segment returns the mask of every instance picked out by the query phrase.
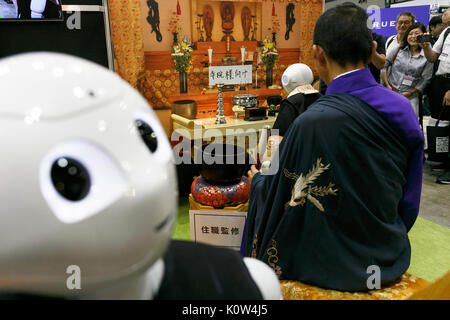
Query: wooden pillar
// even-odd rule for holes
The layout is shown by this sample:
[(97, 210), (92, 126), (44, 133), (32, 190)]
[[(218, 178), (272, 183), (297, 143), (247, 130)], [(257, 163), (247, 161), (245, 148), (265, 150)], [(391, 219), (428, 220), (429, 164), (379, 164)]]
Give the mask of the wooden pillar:
[(142, 25), (140, 0), (109, 0), (110, 16), (110, 21), (116, 68), (119, 75), (134, 87), (137, 87), (139, 76), (141, 76), (145, 68), (144, 49)]
[(312, 49), (313, 43), (313, 36), (315, 24), (317, 20), (322, 13), (323, 9), (323, 4), (322, 0), (300, 0), (300, 15), (299, 19), (300, 27), (300, 62), (308, 65), (312, 70), (315, 76), (318, 76), (318, 74), (314, 64)]

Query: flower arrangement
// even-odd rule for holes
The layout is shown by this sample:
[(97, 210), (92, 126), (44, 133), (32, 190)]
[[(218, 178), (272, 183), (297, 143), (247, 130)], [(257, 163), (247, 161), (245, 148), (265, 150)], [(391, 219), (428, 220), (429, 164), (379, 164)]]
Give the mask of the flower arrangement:
[(181, 33), (180, 17), (181, 16), (176, 13), (178, 12), (173, 11), (172, 14), (171, 18), (169, 22), (169, 26), (168, 31), (172, 33)]
[(176, 71), (180, 73), (188, 72), (191, 70), (193, 57), (192, 56), (193, 49), (190, 45), (190, 43), (185, 40), (181, 40), (177, 45), (172, 47), (172, 54), (171, 54), (174, 58), (174, 63)]
[(266, 67), (268, 69), (273, 69), (278, 57), (278, 54), (275, 43), (266, 38), (263, 42), (263, 46), (260, 49), (261, 58), (263, 63)]

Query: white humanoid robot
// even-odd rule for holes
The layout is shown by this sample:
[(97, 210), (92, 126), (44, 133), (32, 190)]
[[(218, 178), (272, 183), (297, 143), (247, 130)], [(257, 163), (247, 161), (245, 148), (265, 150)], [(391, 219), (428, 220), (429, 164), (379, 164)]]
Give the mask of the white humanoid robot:
[(282, 84), (284, 89), (288, 94), (287, 98), (282, 101), (279, 113), (272, 129), (272, 134), (268, 139), (266, 152), (263, 158), (263, 167), (266, 168), (269, 166), (273, 156), (287, 130), (293, 121), (302, 113), (315, 101), (320, 97), (319, 93), (312, 85), (314, 78), (312, 70), (305, 64), (297, 63), (289, 66), (284, 72), (281, 79)]
[(314, 79), (313, 73), (311, 69), (305, 64), (300, 63), (296, 63), (289, 66), (284, 72), (282, 76), (281, 80), (283, 87), (288, 94), (288, 97), (294, 94), (299, 93), (318, 93), (312, 86)]
[[(177, 212), (176, 175), (172, 159), (172, 151), (163, 129), (152, 110), (140, 94), (115, 74), (93, 63), (67, 55), (52, 53), (29, 53), (0, 60), (0, 85), (2, 92), (0, 103), (0, 163), (0, 292), (14, 292), (55, 297), (90, 299), (150, 299), (158, 296), (164, 277), (169, 266), (163, 258), (169, 245)], [(238, 257), (247, 275), (264, 299), (281, 299), (279, 282), (271, 268), (259, 260)], [(72, 270), (79, 270), (80, 282), (75, 287), (70, 285)], [(192, 252), (196, 252), (196, 244), (186, 243)], [(241, 283), (234, 283), (235, 291), (241, 290)], [(195, 288), (185, 287), (186, 295)], [(220, 253), (223, 249), (207, 246)], [(208, 259), (215, 260), (212, 254)]]

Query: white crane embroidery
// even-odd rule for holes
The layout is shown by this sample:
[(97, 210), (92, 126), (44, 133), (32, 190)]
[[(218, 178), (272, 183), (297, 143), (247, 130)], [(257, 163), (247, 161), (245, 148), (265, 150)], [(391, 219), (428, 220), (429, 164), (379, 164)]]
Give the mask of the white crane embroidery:
[(292, 190), (291, 198), (287, 205), (293, 207), (300, 205), (303, 206), (306, 202), (307, 199), (322, 212), (325, 212), (325, 209), (316, 197), (323, 197), (327, 195), (332, 195), (336, 196), (338, 189), (333, 189), (334, 185), (335, 184), (331, 183), (326, 187), (311, 186), (318, 177), (324, 172), (330, 168), (330, 164), (325, 166), (321, 163), (322, 159), (318, 158), (315, 164), (305, 177), (302, 173), (299, 176), (294, 173), (291, 173), (286, 169), (283, 171), (286, 177), (290, 179), (296, 180), (295, 184)]

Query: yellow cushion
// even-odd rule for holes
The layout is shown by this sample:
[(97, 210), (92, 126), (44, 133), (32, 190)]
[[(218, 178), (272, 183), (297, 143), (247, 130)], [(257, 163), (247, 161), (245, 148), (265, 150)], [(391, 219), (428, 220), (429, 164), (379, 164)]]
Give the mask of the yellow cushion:
[(317, 287), (304, 284), (296, 281), (284, 280), (280, 281), (283, 296), (285, 300), (405, 300), (414, 293), (426, 286), (428, 282), (420, 278), (418, 278), (407, 273), (405, 273), (398, 282), (385, 287), (378, 290), (374, 290), (366, 292), (344, 292), (324, 289)]

